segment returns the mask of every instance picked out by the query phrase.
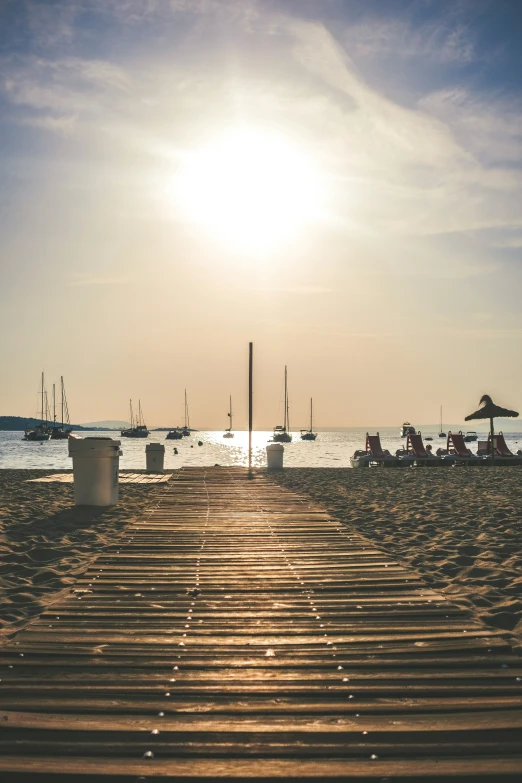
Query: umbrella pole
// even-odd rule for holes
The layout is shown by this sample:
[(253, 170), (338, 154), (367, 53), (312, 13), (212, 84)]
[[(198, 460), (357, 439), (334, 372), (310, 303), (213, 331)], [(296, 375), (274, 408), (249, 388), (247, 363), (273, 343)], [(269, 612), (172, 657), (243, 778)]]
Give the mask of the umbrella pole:
[(494, 428), (493, 419), (491, 416), (490, 421), (490, 426), (491, 448), (491, 454), (493, 461), (494, 459), (495, 454), (494, 439)]

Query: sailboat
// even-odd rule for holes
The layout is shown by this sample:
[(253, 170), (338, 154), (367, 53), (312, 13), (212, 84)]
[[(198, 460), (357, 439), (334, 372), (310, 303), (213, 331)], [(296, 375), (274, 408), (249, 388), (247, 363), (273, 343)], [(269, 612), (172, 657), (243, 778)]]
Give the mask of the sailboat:
[(63, 376), (61, 376), (61, 424), (57, 424), (55, 384), (53, 384), (53, 425), (51, 431), (51, 439), (56, 440), (67, 439), (72, 431), (72, 427), (70, 425), (70, 420), (64, 384)]
[(189, 412), (188, 408), (187, 395), (186, 388), (185, 391), (184, 414), (184, 426), (182, 430), (182, 436), (190, 436), (191, 433), (190, 428)]
[(182, 430), (179, 426), (174, 428), (167, 433), (166, 438), (167, 439), (181, 440), (183, 437), (183, 432)]
[(439, 437), (446, 437), (447, 435), (444, 431), (443, 433), (442, 424), (442, 404), (440, 407), (440, 428)]
[(182, 430), (178, 427), (177, 427), (172, 430), (171, 430), (167, 433), (166, 438), (167, 439), (181, 440), (183, 438), (183, 434)]
[(134, 419), (132, 400), (130, 400), (130, 427), (121, 431), (121, 436), (131, 438), (148, 438), (149, 432), (145, 424), (141, 406), (141, 402), (139, 399), (138, 414), (135, 420)]
[(229, 427), (225, 432), (223, 435), (224, 438), (232, 438), (234, 437), (234, 433), (232, 431), (232, 422), (233, 424), (232, 415), (232, 400), (230, 395), (229, 406), (229, 410), (228, 414), (229, 420)]
[(51, 431), (48, 425), (48, 413), (47, 394), (45, 390), (44, 378), (44, 374), (42, 371), (41, 378), (41, 390), (39, 394), (41, 394), (41, 423), (33, 427), (25, 429), (24, 440), (29, 441), (46, 441), (50, 439)]
[(278, 425), (274, 428), (272, 441), (277, 442), (292, 442), (292, 436), (289, 431), (289, 405), (288, 398), (287, 375), (287, 367), (285, 364), (284, 387), (284, 421), (283, 426)]
[(310, 426), (308, 430), (304, 429), (301, 429), (300, 434), (302, 440), (315, 440), (318, 434), (313, 432), (313, 401), (311, 397), (310, 402)]

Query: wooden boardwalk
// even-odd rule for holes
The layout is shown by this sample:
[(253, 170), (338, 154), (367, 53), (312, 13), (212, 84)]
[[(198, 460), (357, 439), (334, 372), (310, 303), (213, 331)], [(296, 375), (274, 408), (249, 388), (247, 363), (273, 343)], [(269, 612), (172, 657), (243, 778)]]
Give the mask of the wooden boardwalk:
[[(172, 474), (170, 472), (166, 473), (145, 473), (123, 472), (119, 472), (119, 483), (147, 484), (167, 483), (170, 479)], [(32, 479), (27, 479), (28, 483), (74, 483), (73, 471), (66, 473), (58, 473)]]
[(519, 780), (522, 775), (522, 661), (512, 653), (503, 633), (487, 629), (427, 587), (421, 579), (306, 499), (272, 484), (262, 474), (249, 481), (243, 469), (203, 468), (182, 470), (163, 488), (158, 505), (98, 558), (66, 597), (51, 607), (0, 649), (0, 777), (1, 781), (204, 780), (227, 779), (467, 781)]

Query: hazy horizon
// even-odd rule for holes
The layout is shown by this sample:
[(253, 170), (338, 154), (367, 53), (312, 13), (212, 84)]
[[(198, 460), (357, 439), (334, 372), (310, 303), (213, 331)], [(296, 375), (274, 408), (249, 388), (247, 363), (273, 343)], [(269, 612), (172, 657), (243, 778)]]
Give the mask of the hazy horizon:
[(0, 409), (6, 415), (35, 416), (40, 372), (45, 369), (48, 390), (64, 375), (72, 422), (128, 418), (128, 399), (141, 400), (147, 422), (182, 422), (184, 388), (188, 388), (191, 422), (226, 428), (229, 394), (234, 399), (234, 427), (246, 428), (247, 345), (254, 341), (256, 428), (280, 424), (284, 364), (288, 364), (291, 425), (307, 426), (309, 400), (312, 396), (319, 427), (379, 426), (371, 422), (437, 421), (443, 404), (443, 421), (463, 421), (486, 392), (500, 405), (522, 411), (522, 369), (519, 358), (522, 335), (522, 117), (520, 28), (522, 8), (505, 0), (410, 2), (403, 0), (304, 0), (298, 3), (267, 0), (22, 0), (0, 5), (1, 44), (0, 117), (1, 361)]

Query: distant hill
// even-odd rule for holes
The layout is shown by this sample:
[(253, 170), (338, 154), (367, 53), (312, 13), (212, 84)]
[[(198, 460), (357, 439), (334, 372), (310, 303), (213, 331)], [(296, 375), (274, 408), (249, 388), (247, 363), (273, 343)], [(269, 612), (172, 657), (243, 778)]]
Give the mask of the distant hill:
[[(31, 418), (25, 418), (17, 416), (0, 416), (0, 431), (22, 431), (26, 429), (43, 423), (41, 419)], [(73, 430), (84, 430), (87, 428), (80, 425), (71, 425)]]

